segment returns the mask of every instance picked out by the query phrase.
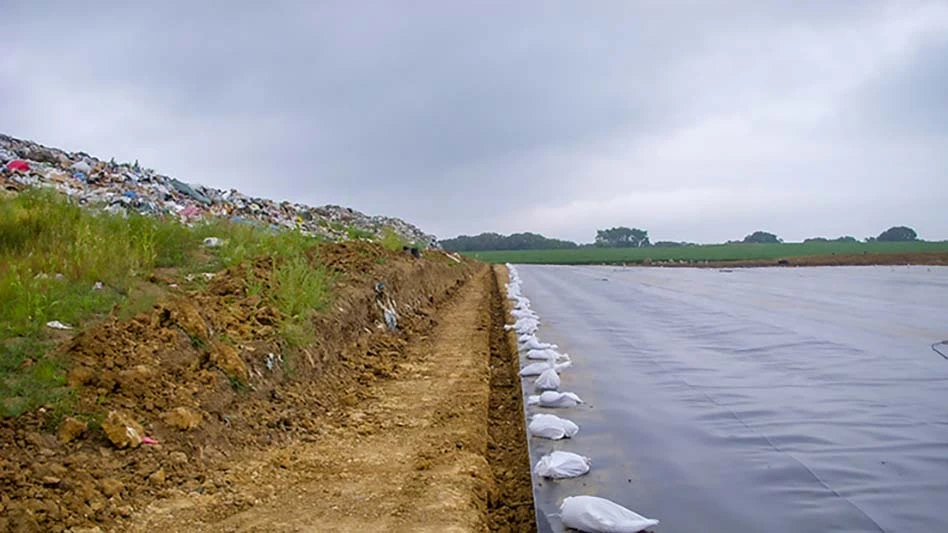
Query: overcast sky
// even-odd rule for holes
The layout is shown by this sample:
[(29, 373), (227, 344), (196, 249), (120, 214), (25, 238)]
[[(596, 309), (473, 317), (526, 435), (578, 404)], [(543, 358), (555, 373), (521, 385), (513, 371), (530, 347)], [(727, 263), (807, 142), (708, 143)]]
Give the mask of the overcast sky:
[(561, 238), (591, 242), (597, 228), (624, 225), (646, 228), (653, 240), (724, 241), (764, 228), (790, 241), (818, 235), (875, 235), (891, 225), (912, 225), (924, 239), (948, 239), (948, 1), (711, 1), (477, 2), (446, 1), (312, 2), (72, 2), (0, 0), (0, 132), (107, 159), (134, 160), (185, 181), (313, 205), (342, 204), (370, 213), (399, 216), (445, 238), (461, 233), (534, 231)]

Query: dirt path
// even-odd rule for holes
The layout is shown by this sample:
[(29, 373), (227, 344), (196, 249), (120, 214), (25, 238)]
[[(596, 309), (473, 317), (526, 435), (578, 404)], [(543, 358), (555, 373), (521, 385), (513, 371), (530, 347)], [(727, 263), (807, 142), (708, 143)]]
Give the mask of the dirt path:
[[(227, 476), (228, 486), (214, 495), (197, 494), (157, 501), (136, 518), (132, 531), (347, 531), (529, 531), (533, 525), (529, 470), (518, 387), (509, 387), (514, 358), (496, 335), (504, 320), (494, 269), (483, 268), (442, 310), (430, 337), (411, 339), (397, 378), (380, 382), (372, 391), (372, 398), (337, 419), (309, 442), (298, 442), (231, 465)], [(514, 398), (507, 392), (491, 394), (491, 363), (495, 368), (494, 385), (504, 391), (517, 391)], [(492, 330), (496, 355), (491, 360)], [(499, 429), (488, 434), (489, 422)]]

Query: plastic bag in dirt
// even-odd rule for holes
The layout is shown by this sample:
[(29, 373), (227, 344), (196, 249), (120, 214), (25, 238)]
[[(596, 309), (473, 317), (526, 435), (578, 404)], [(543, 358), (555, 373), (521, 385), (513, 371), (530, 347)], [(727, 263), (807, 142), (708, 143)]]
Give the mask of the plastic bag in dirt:
[(558, 361), (567, 361), (570, 359), (568, 354), (558, 352), (553, 349), (531, 349), (526, 354), (527, 359), (537, 360)]
[(562, 407), (573, 407), (583, 403), (583, 402), (575, 393), (567, 392), (546, 391), (539, 395), (529, 395), (527, 401), (527, 405), (537, 405), (541, 407), (559, 408)]
[(658, 520), (646, 518), (624, 507), (604, 498), (592, 496), (574, 496), (565, 498), (560, 507), (560, 517), (563, 525), (585, 532), (596, 533), (636, 533), (658, 524)]
[(541, 362), (531, 363), (522, 368), (519, 374), (521, 377), (538, 376), (548, 369), (555, 369), (550, 361), (543, 361)]
[(571, 438), (578, 433), (579, 427), (571, 421), (551, 414), (539, 413), (533, 416), (528, 426), (528, 431), (532, 436), (554, 440), (558, 440), (564, 438)]
[(549, 368), (541, 373), (534, 382), (534, 385), (537, 390), (556, 390), (560, 385), (560, 379), (555, 369)]
[(559, 479), (577, 477), (587, 473), (590, 468), (590, 459), (571, 452), (559, 451), (554, 451), (540, 458), (535, 467), (534, 472), (539, 476), (548, 478)]

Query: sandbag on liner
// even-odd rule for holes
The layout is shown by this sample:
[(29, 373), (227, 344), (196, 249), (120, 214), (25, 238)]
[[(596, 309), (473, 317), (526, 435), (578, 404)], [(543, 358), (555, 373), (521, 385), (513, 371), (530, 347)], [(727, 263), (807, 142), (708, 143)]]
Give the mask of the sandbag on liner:
[(537, 390), (556, 390), (560, 385), (560, 380), (559, 376), (554, 368), (548, 368), (539, 375), (533, 384)]
[(564, 526), (591, 533), (637, 533), (647, 528), (659, 524), (658, 520), (646, 518), (628, 509), (609, 500), (593, 496), (576, 496), (565, 498), (560, 507), (560, 517)]
[(534, 471), (538, 476), (555, 479), (559, 479), (575, 477), (585, 474), (590, 470), (590, 459), (571, 452), (559, 451), (554, 451), (542, 457), (536, 464)]
[(553, 408), (564, 407), (572, 407), (584, 403), (575, 393), (567, 392), (546, 391), (539, 395), (534, 395), (528, 396), (527, 405), (538, 405), (541, 407), (549, 407)]
[(579, 430), (579, 426), (569, 420), (551, 414), (541, 413), (533, 415), (528, 426), (528, 430), (532, 436), (554, 440), (558, 440), (564, 438), (571, 438), (577, 434)]

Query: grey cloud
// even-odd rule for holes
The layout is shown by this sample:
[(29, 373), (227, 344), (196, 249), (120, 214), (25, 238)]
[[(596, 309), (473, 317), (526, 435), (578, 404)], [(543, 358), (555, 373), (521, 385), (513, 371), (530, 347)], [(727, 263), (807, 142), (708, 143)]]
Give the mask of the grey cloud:
[[(820, 227), (837, 228), (839, 203), (865, 204), (872, 211), (902, 208), (891, 199), (892, 180), (879, 169), (895, 165), (916, 169), (907, 179), (945, 196), (946, 158), (878, 144), (858, 131), (912, 131), (919, 143), (936, 150), (945, 136), (945, 46), (936, 36), (948, 34), (948, 13), (939, 2), (785, 2), (711, 3), (705, 2), (524, 2), (210, 3), (61, 3), (8, 2), (0, 30), (15, 45), (0, 57), (1, 130), (67, 148), (132, 158), (184, 179), (279, 199), (340, 204), (406, 218), (438, 234), (533, 230), (586, 241), (600, 224), (634, 224), (673, 238), (719, 240), (771, 223), (778, 234), (806, 236)], [(888, 217), (848, 220), (854, 233), (891, 223)], [(927, 237), (948, 236), (947, 223), (924, 220)], [(713, 207), (728, 198), (732, 216)], [(643, 207), (636, 197), (657, 203)]]

